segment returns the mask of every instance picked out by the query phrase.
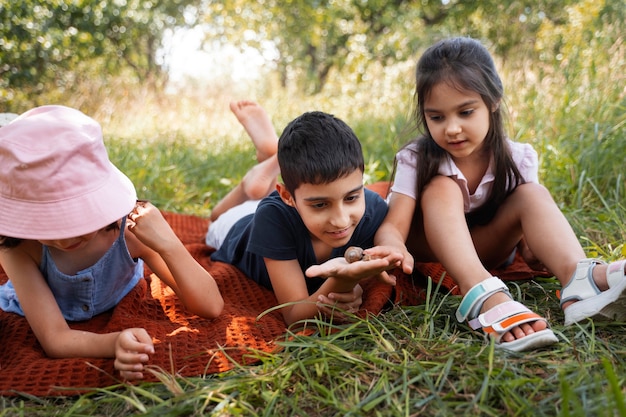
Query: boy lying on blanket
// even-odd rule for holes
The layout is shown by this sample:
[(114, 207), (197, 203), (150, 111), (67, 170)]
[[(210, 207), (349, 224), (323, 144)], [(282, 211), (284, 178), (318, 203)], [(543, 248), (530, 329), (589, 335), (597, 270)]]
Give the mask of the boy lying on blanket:
[[(264, 110), (254, 102), (241, 102), (230, 106), (255, 142), (259, 164), (255, 167), (256, 175), (248, 175), (214, 210), (206, 241), (208, 245), (217, 248), (211, 259), (232, 264), (258, 283), (273, 290), (287, 324), (314, 317), (321, 313), (336, 319), (345, 319), (343, 312), (356, 312), (361, 304), (362, 289), (358, 282), (365, 277), (377, 275), (385, 282), (395, 285), (395, 278), (387, 274), (387, 270), (397, 267), (403, 259), (400, 252), (383, 247), (371, 248), (376, 231), (386, 215), (387, 205), (379, 195), (363, 187), (364, 162), (361, 145), (355, 134), (345, 123), (331, 115), (320, 112), (305, 113), (291, 122), (278, 140), (277, 153), (271, 139), (274, 134)], [(357, 262), (363, 265), (349, 269), (361, 273), (307, 278), (304, 273), (309, 267), (328, 261), (333, 267), (325, 266), (324, 270), (342, 270), (336, 266), (348, 263), (342, 256), (349, 246), (363, 247), (370, 260)], [(256, 128), (264, 121), (265, 140)], [(275, 183), (279, 172), (284, 183)], [(264, 185), (254, 188), (250, 184), (258, 185), (264, 181)], [(265, 196), (275, 185), (276, 190)], [(254, 196), (265, 198), (251, 201)]]

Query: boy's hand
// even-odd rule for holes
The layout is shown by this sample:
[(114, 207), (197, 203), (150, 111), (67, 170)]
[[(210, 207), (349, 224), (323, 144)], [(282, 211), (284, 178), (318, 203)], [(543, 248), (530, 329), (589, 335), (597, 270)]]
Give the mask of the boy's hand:
[(339, 321), (346, 321), (347, 319), (345, 312), (354, 314), (358, 311), (362, 303), (362, 299), (363, 289), (358, 284), (353, 288), (352, 292), (344, 293), (329, 293), (328, 296), (320, 295), (318, 298), (317, 306), (319, 311), (327, 317)]
[(154, 353), (154, 347), (151, 338), (145, 329), (139, 328), (124, 329), (117, 338), (115, 349), (115, 360), (114, 365), (124, 379), (130, 380), (141, 379), (143, 378), (144, 363), (149, 362), (149, 355)]
[(331, 259), (322, 264), (309, 267), (305, 272), (307, 277), (335, 278), (345, 280), (355, 281), (357, 282), (365, 278), (377, 275), (385, 282), (395, 285), (395, 278), (392, 279), (385, 271), (396, 268), (402, 264), (403, 256), (396, 248), (384, 247), (375, 247), (364, 251), (370, 260), (362, 260), (350, 263), (343, 257)]

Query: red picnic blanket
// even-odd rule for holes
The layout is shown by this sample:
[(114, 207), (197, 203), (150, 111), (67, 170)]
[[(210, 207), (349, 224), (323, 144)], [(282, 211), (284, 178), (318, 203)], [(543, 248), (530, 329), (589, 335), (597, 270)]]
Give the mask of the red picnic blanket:
[[(264, 312), (278, 304), (272, 292), (258, 285), (233, 266), (209, 260), (213, 249), (203, 243), (209, 221), (202, 217), (165, 212), (165, 218), (190, 252), (215, 278), (225, 301), (225, 309), (219, 318), (204, 319), (187, 312), (168, 286), (146, 271), (146, 277), (112, 310), (88, 321), (69, 324), (72, 328), (101, 333), (118, 331), (130, 327), (144, 327), (153, 338), (155, 345), (155, 354), (151, 356), (150, 364), (169, 373), (184, 376), (199, 376), (227, 371), (236, 364), (251, 364), (257, 360), (259, 352), (276, 352), (279, 348), (275, 342), (285, 335), (286, 327), (279, 311)], [(91, 388), (106, 387), (120, 382), (111, 359), (76, 358), (54, 359), (47, 357), (32, 332), (25, 318), (15, 314), (0, 311), (0, 395), (14, 395), (20, 392), (38, 396), (76, 395), (87, 391)], [(364, 301), (359, 315), (378, 314), (387, 306), (422, 303), (425, 291), (420, 281), (396, 272), (398, 284), (395, 288), (372, 279), (363, 282)], [(502, 279), (525, 279), (542, 274), (531, 269), (519, 257), (506, 271), (496, 271)], [(440, 264), (417, 264), (415, 276), (429, 276), (437, 281), (445, 272)], [(386, 191), (386, 183), (378, 183), (369, 187), (383, 195)], [(442, 285), (454, 291), (454, 282), (446, 275)], [(0, 284), (6, 281), (6, 276), (0, 268)], [(148, 374), (147, 380), (156, 380), (155, 376)]]

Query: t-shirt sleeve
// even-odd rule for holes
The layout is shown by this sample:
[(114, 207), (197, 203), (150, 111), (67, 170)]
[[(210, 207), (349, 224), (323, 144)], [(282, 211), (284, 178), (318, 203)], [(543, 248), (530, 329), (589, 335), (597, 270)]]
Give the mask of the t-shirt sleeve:
[(511, 142), (511, 147), (513, 159), (517, 166), (522, 176), (526, 182), (531, 182), (538, 183), (538, 155), (534, 148), (528, 143)]
[(286, 208), (282, 208), (275, 204), (260, 204), (256, 212), (253, 221), (250, 238), (248, 242), (247, 250), (252, 253), (265, 258), (280, 260), (286, 260), (297, 259), (296, 237), (304, 225), (298, 224), (299, 218), (289, 216)]
[(412, 150), (406, 148), (399, 151), (396, 156), (396, 170), (393, 184), (391, 188), (391, 192), (395, 192), (406, 195), (416, 200), (415, 190), (416, 186), (416, 156)]

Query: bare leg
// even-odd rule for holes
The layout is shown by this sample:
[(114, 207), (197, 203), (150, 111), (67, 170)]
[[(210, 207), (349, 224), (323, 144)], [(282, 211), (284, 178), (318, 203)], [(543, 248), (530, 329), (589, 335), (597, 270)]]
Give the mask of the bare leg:
[[(478, 254), (484, 252), (475, 243), (474, 238), (467, 226), (463, 210), (463, 197), (457, 184), (451, 179), (444, 177), (435, 177), (424, 191), (421, 201), (424, 223), (424, 232), (431, 250), (438, 260), (456, 281), (463, 296), (475, 285), (490, 277), (490, 273), (483, 264)], [(501, 235), (493, 236), (493, 230), (490, 238), (493, 244), (499, 243), (495, 258), (505, 258), (522, 236), (521, 227), (509, 227), (506, 239), (500, 239)], [(546, 328), (546, 323), (542, 321), (522, 324), (503, 336), (502, 340), (506, 342), (515, 340)], [(498, 292), (486, 299), (482, 308), (482, 313), (510, 299), (506, 293)]]
[[(422, 199), (422, 208), (424, 216), (424, 232), (430, 249), (436, 258), (457, 281), (462, 294), (466, 293), (472, 286), (490, 276), (486, 269), (498, 265), (523, 237), (529, 249), (555, 276), (563, 286), (570, 282), (579, 261), (587, 257), (571, 227), (545, 187), (534, 183), (522, 184), (505, 200), (490, 223), (468, 231), (462, 214), (463, 202), (457, 185), (447, 178), (437, 176), (425, 190)], [(540, 320), (530, 324), (522, 325), (502, 337), (505, 342), (543, 329), (547, 325)], [(593, 269), (593, 279), (599, 290), (605, 292), (608, 288), (606, 273), (608, 266), (600, 264)], [(506, 294), (496, 293), (485, 301), (482, 312), (507, 300)], [(575, 301), (562, 304), (564, 309)]]
[[(535, 184), (526, 184), (519, 187), (506, 201), (502, 211), (513, 214), (518, 219), (523, 230), (523, 234), (529, 249), (555, 276), (563, 287), (567, 285), (575, 272), (578, 261), (585, 259), (586, 255), (569, 223), (558, 207), (545, 187)], [(606, 272), (608, 265), (599, 264), (593, 270), (593, 279), (600, 291), (606, 291), (608, 287)], [(477, 246), (482, 248), (485, 253), (494, 249), (483, 243), (490, 239), (493, 241), (494, 230), (488, 231), (478, 231), (473, 236)], [(562, 304), (564, 309), (575, 301)]]
[(585, 253), (571, 227), (545, 187), (532, 183), (520, 186), (507, 198), (490, 224), (482, 227), (478, 227), (472, 230), (472, 235), (479, 254), (483, 259), (487, 257), (489, 253), (497, 252), (497, 248), (502, 245), (503, 240), (510, 246), (511, 242), (509, 236), (517, 240), (519, 236), (523, 235), (528, 248), (555, 276), (564, 285), (568, 282), (576, 268), (577, 262), (585, 258)]
[(210, 219), (214, 221), (227, 210), (246, 201), (260, 199), (268, 195), (274, 190), (277, 178), (280, 172), (276, 155), (278, 138), (267, 113), (258, 103), (250, 101), (230, 102), (230, 108), (243, 126), (255, 145), (258, 164), (250, 169), (239, 184), (232, 190), (213, 208)]

